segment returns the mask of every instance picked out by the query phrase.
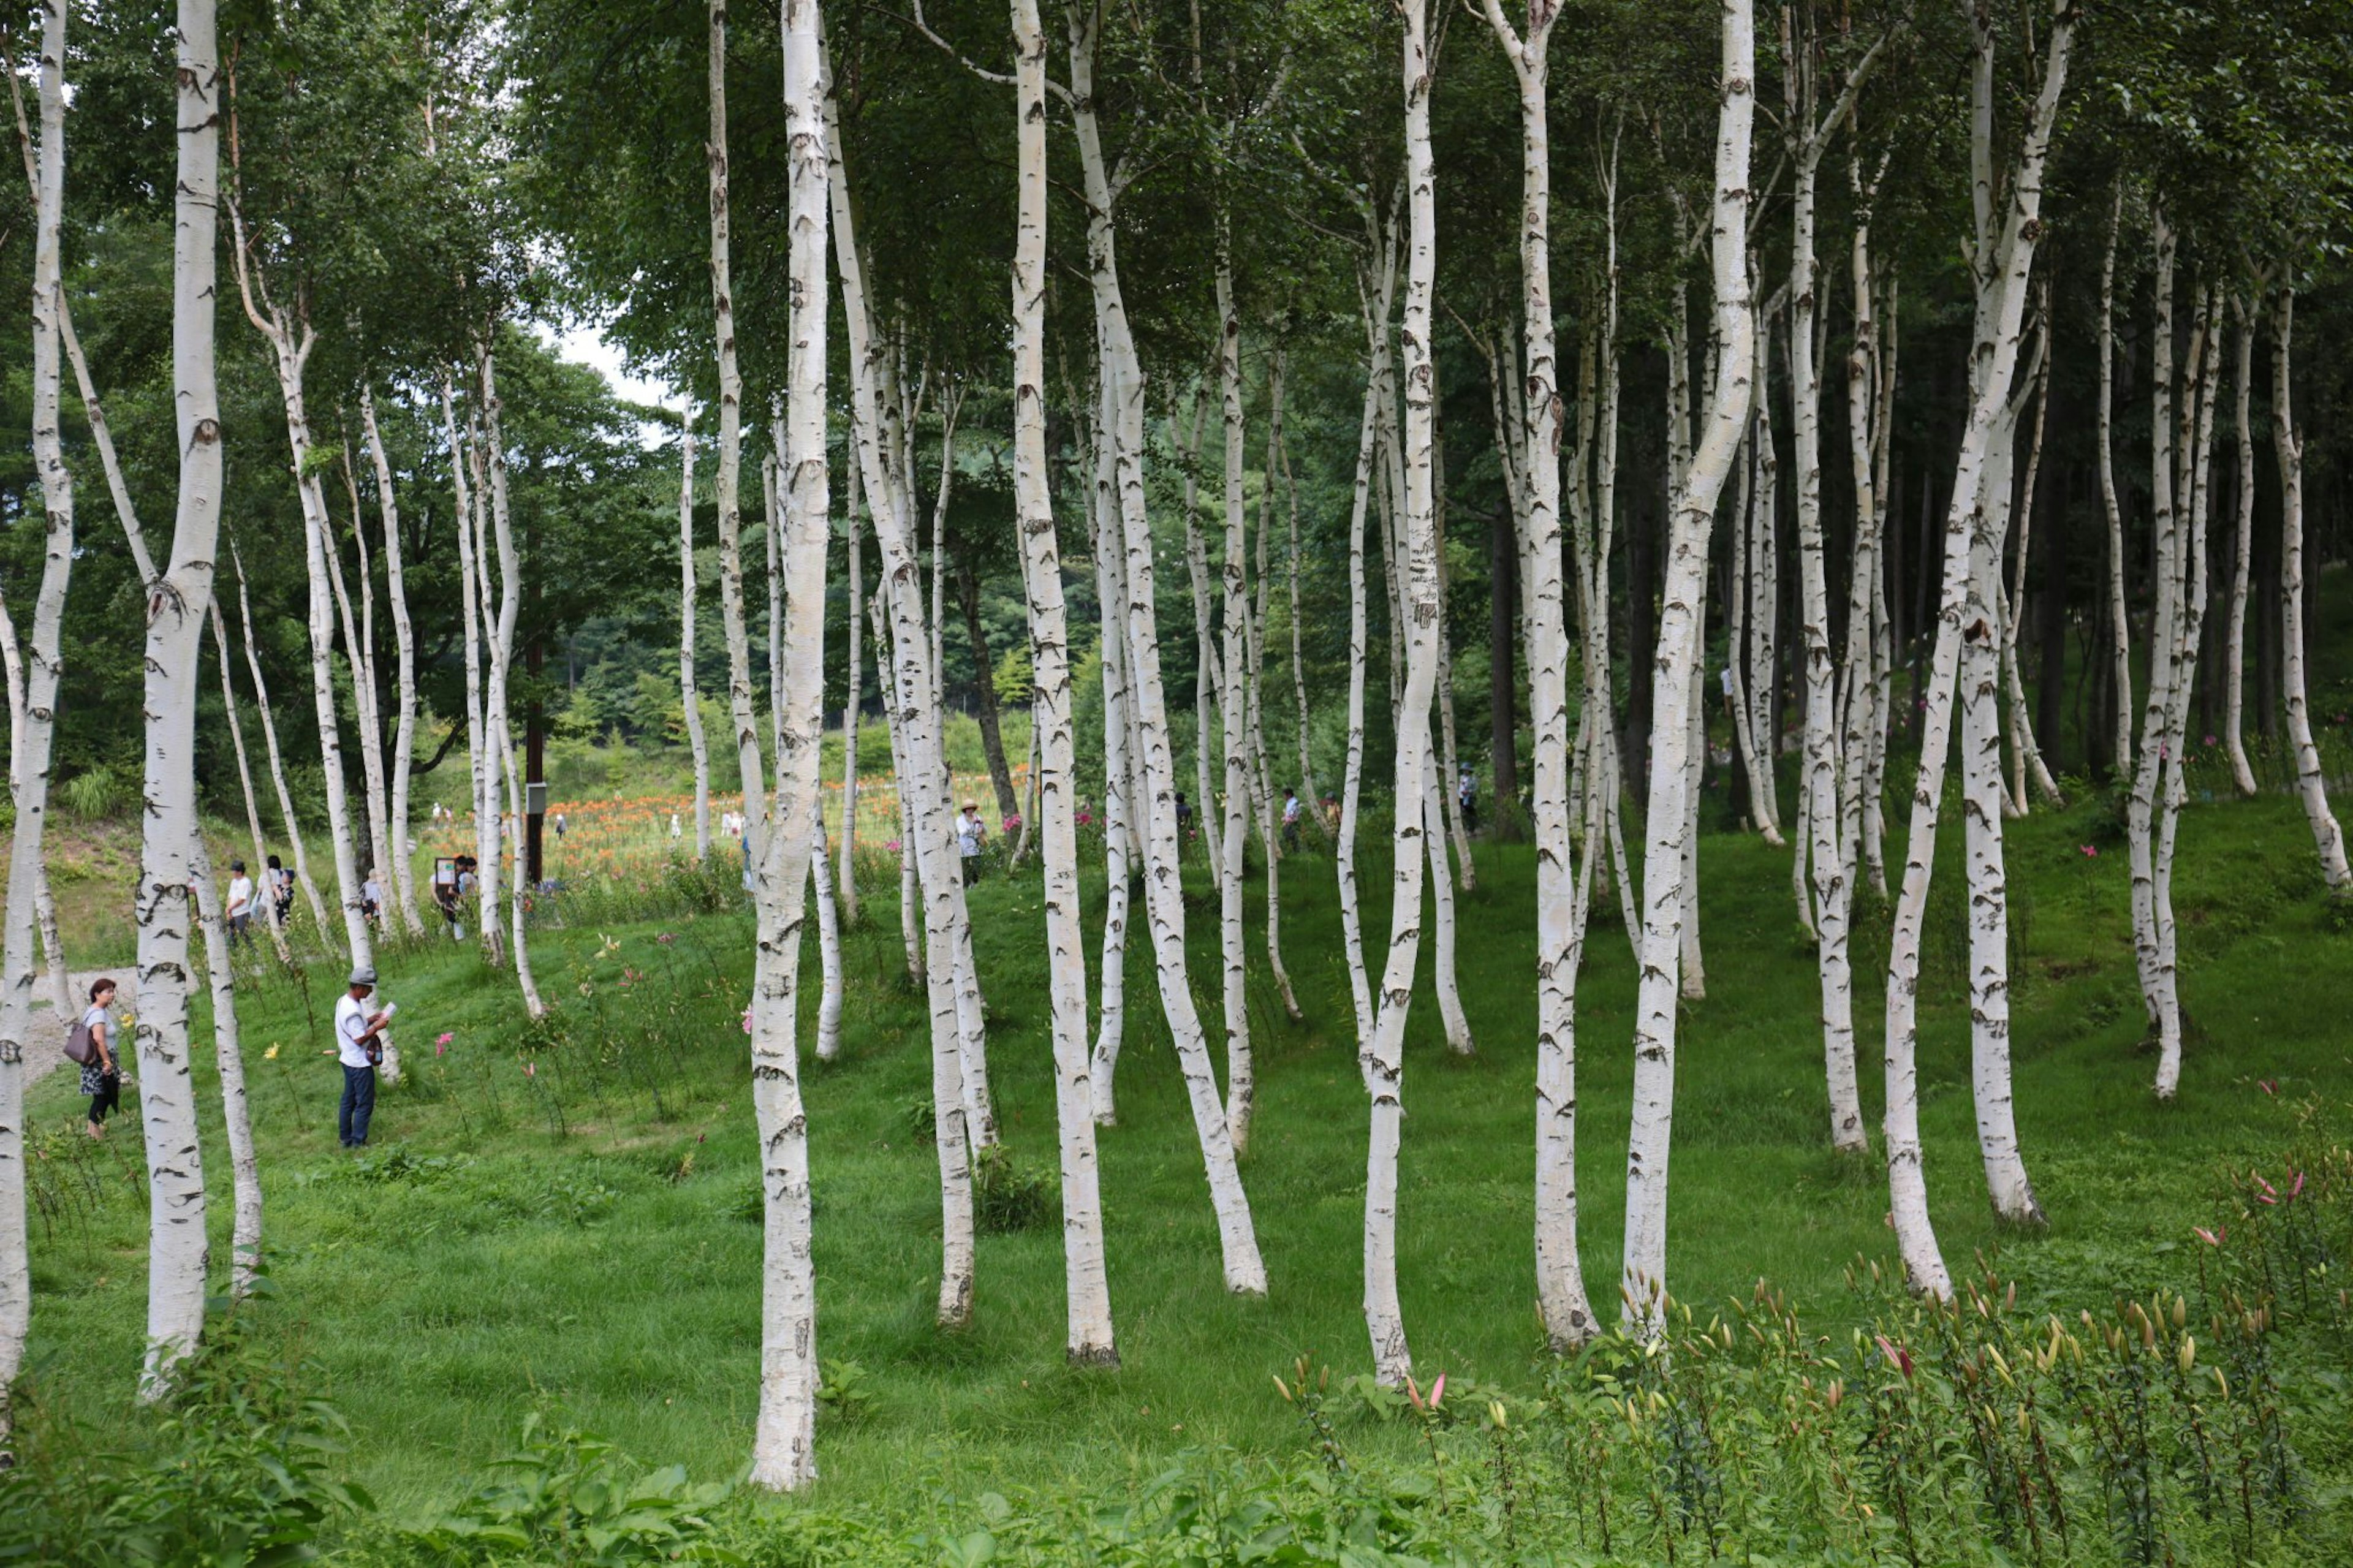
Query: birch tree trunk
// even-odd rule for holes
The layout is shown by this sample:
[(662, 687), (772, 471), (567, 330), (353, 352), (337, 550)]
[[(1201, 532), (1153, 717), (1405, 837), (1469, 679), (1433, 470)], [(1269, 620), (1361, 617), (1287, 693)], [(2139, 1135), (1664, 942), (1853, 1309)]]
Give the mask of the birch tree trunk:
[(242, 641), (254, 689), (282, 826), (289, 842), (298, 881), (312, 911), (314, 920), (323, 933), (326, 922), (325, 904), (309, 869), (305, 846), (295, 813), (255, 640), (248, 589), (238, 549), (232, 539), (232, 562), (237, 574)]
[[(403, 548), (392, 473), (376, 419), (371, 389), (364, 383), (361, 395), (364, 432), (375, 475), (382, 516), (388, 603), (396, 635), (396, 715), (388, 809), (393, 855), (393, 892), (400, 906), (404, 926), (411, 935), (421, 935), (425, 930), (414, 889), (409, 810), (417, 709), (414, 631), (406, 600)], [(224, 691), (230, 689), (224, 672)]]
[(1273, 353), (1269, 374), (1269, 430), (1261, 495), (1260, 522), (1255, 545), (1257, 599), (1250, 621), (1250, 729), (1263, 841), (1267, 849), (1265, 938), (1270, 969), (1287, 1017), (1296, 1023), (1303, 1016), (1281, 951), (1280, 865), (1285, 852), (1278, 835), (1265, 731), (1265, 644), (1271, 603), (1270, 535), (1272, 528), (1275, 485), (1283, 439), (1282, 411), (1284, 355), (1279, 344)]
[[(209, 1248), (189, 1030), (190, 850), (198, 828), (193, 764), (200, 639), (211, 595), (224, 474), (215, 372), (219, 78), (212, 0), (179, 0), (175, 39), (178, 145), (174, 186), (173, 372), (180, 468), (176, 514), (168, 565), (151, 600), (143, 647), (145, 746), (138, 949), (136, 1050), (151, 1207), (147, 1347), (139, 1386), (142, 1402), (159, 1403), (174, 1389), (176, 1363), (195, 1349), (203, 1325)], [(62, 40), (62, 5), (49, 12)]]
[(2310, 724), (2304, 653), (2303, 437), (2296, 430), (2291, 396), (2295, 288), (2289, 284), (2277, 290), (2272, 308), (2274, 437), (2283, 495), (2281, 573), (2282, 688), (2290, 745), (2295, 759), (2298, 794), (2309, 823), (2327, 887), (2341, 894), (2353, 885), (2343, 833), (2327, 800), (2325, 780)]
[(867, 601), (871, 632), (878, 651), (878, 678), (892, 764), (896, 814), (899, 822), (900, 913), (907, 976), (911, 984), (923, 985), (925, 980), (922, 942), (921, 896), (915, 858), (913, 819), (903, 782), (907, 774), (907, 764), (888, 665), (890, 639), (883, 594), (880, 587)]
[(1365, 1310), (1377, 1381), (1392, 1388), (1410, 1377), (1412, 1366), (1397, 1284), (1396, 1211), (1402, 1126), (1402, 1048), (1419, 950), (1425, 847), (1434, 815), (1424, 781), (1429, 767), (1430, 714), (1436, 673), (1439, 596), (1431, 451), (1436, 396), (1432, 338), (1436, 241), (1435, 166), (1429, 129), (1432, 69), (1424, 0), (1404, 0), (1403, 86), (1406, 126), (1407, 261), (1400, 337), (1405, 403), (1402, 447), (1406, 481), (1402, 491), (1409, 619), (1404, 698), (1398, 716), (1395, 768), (1391, 930), (1372, 1034), (1360, 1042), (1360, 1067), (1371, 1098), (1365, 1220)]
[[(2158, 918), (2156, 905), (2155, 822), (2163, 784), (2181, 606), (2179, 592), (2180, 531), (2177, 510), (2177, 450), (2174, 405), (2175, 237), (2161, 207), (2151, 210), (2156, 253), (2156, 321), (2152, 340), (2151, 487), (2155, 605), (2150, 643), (2149, 682), (2142, 721), (2140, 751), (2126, 807), (2137, 964), (2145, 1007), (2163, 1053), (2168, 1017), (2160, 1001)], [(2194, 342), (2189, 358), (2193, 379), (2200, 348)], [(2188, 402), (2194, 415), (2194, 393)]]
[(1089, 9), (1074, 4), (1069, 14), (1071, 56), (1071, 88), (1088, 214), (1088, 254), (1098, 353), (1112, 424), (1117, 512), (1125, 555), (1125, 634), (1134, 694), (1134, 731), (1139, 742), (1146, 901), (1163, 1007), (1186, 1084), (1219, 1231), (1225, 1285), (1232, 1293), (1263, 1295), (1267, 1278), (1206, 1041), (1187, 981), (1182, 889), (1174, 798), (1175, 768), (1168, 736), (1156, 626), (1153, 542), (1143, 479), (1145, 384), (1119, 285), (1113, 217), (1115, 183), (1104, 160), (1095, 115), (1092, 76), (1099, 18)]
[[(512, 947), (517, 980), (529, 1014), (535, 1018), (544, 1013), (529, 963), (525, 914), (530, 884), (523, 855), (524, 784), (515, 762), (509, 692), (522, 595), (522, 570), (510, 521), (507, 473), (501, 421), (503, 405), (496, 387), (494, 354), (486, 341), (480, 353), (479, 370), (489, 479), (489, 511), (499, 566), (500, 593), (486, 710), (486, 725), (493, 738), (496, 757), (507, 781), (507, 798), (514, 827), (514, 851), (511, 882)], [(494, 816), (499, 804), (494, 792), (491, 802)], [(486, 921), (491, 915), (491, 905), (485, 903)], [(756, 730), (753, 738), (753, 752), (758, 751)]]
[(1286, 441), (1277, 445), (1287, 505), (1289, 531), (1286, 580), (1289, 598), (1292, 672), (1297, 718), (1298, 794), (1320, 838), (1325, 835), (1326, 826), (1322, 810), (1322, 798), (1315, 785), (1311, 757), (1310, 717), (1303, 665), (1301, 585), (1302, 553), (1299, 523), (1299, 499)]
[[(225, 622), (216, 594), (208, 610), (218, 660), (223, 704), (237, 768), (256, 868), (267, 867), (268, 856), (233, 683)], [(291, 960), (274, 882), (267, 889), (262, 900), (275, 952), (282, 963)], [(72, 1010), (69, 1002), (58, 1009), (61, 1016)]]
[[(34, 456), (42, 492), (46, 549), (29, 647), (20, 659), (14, 625), (5, 627), (10, 673), (11, 747), (9, 767), (15, 806), (5, 934), (5, 972), (0, 991), (0, 1440), (13, 1429), (12, 1397), (30, 1328), (32, 1284), (27, 1228), (24, 1053), (29, 1037), (35, 980), (33, 945), (58, 698), (63, 669), (61, 625), (75, 550), (72, 478), (65, 464), (61, 423), (62, 208), (66, 162), (63, 127), (68, 5), (44, 7), (38, 64), (40, 140), (37, 161), (32, 393)], [(197, 1317), (172, 1314), (160, 1336), (151, 1297), (150, 1338), (171, 1346), (163, 1359), (151, 1351), (151, 1366), (191, 1348), (201, 1319), (201, 1269)], [(217, 425), (207, 427), (202, 447), (218, 473)], [(184, 186), (177, 216), (185, 226), (195, 219)], [(164, 1252), (155, 1258), (155, 1277), (178, 1258)], [(202, 0), (190, 0), (180, 8), (184, 25)], [(181, 1129), (193, 1149), (193, 1114)], [(188, 64), (192, 43), (182, 40), (182, 64)], [(195, 1240), (204, 1244), (200, 1216)], [(201, 1217), (200, 1179), (195, 1199)]]
[(951, 831), (947, 781), (938, 734), (939, 713), (921, 596), (922, 579), (913, 540), (913, 499), (884, 457), (887, 351), (875, 341), (866, 297), (864, 270), (851, 223), (838, 111), (828, 80), (823, 97), (833, 242), (847, 330), (859, 455), (881, 557), (883, 595), (889, 614), (901, 761), (897, 780), (911, 824), (904, 853), (918, 863), (925, 939), (923, 969), (931, 1015), (934, 1142), (942, 1178), (943, 1269), (936, 1317), (942, 1327), (959, 1328), (970, 1321), (974, 1292), (974, 1215), (970, 1164), (971, 1140), (962, 1037), (958, 1026), (955, 937), (964, 893)]
[(230, 1153), (233, 1186), (231, 1297), (240, 1300), (249, 1294), (259, 1268), (264, 1203), (248, 1104), (231, 952), (209, 857), (199, 830), (190, 840), (191, 889), (205, 938), (206, 968), (210, 986), (216, 1068), (222, 1100), (224, 1129)]
[(1690, 795), (1696, 782), (1693, 753), (1697, 674), (1702, 673), (1703, 598), (1715, 509), (1749, 418), (1757, 326), (1746, 262), (1755, 54), (1753, 0), (1725, 0), (1721, 22), (1722, 95), (1715, 160), (1713, 255), (1718, 367), (1698, 447), (1679, 481), (1661, 610), (1643, 879), (1644, 914), (1635, 1039), (1633, 1111), (1629, 1150), (1621, 1290), (1627, 1316), (1651, 1331), (1657, 1328), (1665, 1288), (1666, 1207), (1678, 995), (1683, 978)]
[[(235, 235), (237, 281), (247, 317), (270, 346), (285, 416), (293, 475), (304, 521), (310, 594), (309, 620), (314, 709), (321, 737), (324, 790), (349, 960), (354, 968), (373, 962), (372, 936), (361, 906), (355, 837), (352, 823), (332, 671), (335, 617), (328, 555), (333, 541), (323, 488), (313, 460), (315, 447), (307, 414), (304, 376), (318, 337), (308, 320), (290, 313), (272, 299), (257, 264), (248, 265), (248, 246), (240, 211), (233, 199), (228, 205)], [(186, 834), (179, 832), (167, 850), (175, 872), (185, 859)], [(184, 921), (175, 934), (185, 947), (186, 925)], [(143, 994), (141, 1004), (142, 1038), (146, 1008)]]
[(1075, 773), (1067, 622), (1048, 467), (1046, 411), (1043, 399), (1047, 228), (1046, 45), (1036, 0), (1011, 0), (1010, 14), (1017, 73), (1017, 119), (1019, 169), (1012, 306), (1015, 339), (1015, 481), (1031, 639), (1039, 795), (1065, 1259), (1067, 1357), (1074, 1365), (1118, 1365), (1109, 1297), (1095, 1143), (1074, 795)]
[(1916, 1058), (1920, 942), (1950, 745), (1955, 688), (1964, 632), (1989, 637), (1989, 624), (1967, 623), (1974, 535), (1989, 500), (1986, 485), (1989, 449), (2009, 402), (2040, 220), (2042, 170), (2067, 66), (2074, 16), (2063, 0), (2054, 5), (2041, 89), (2007, 196), (2008, 212), (1995, 241), (1990, 163), (1994, 58), (1989, 23), (1980, 13), (1977, 39), (1975, 153), (1979, 197), (1977, 318), (1971, 411), (1961, 446), (1944, 537), (1945, 565), (1937, 631), (1920, 724), (1922, 746), (1901, 892), (1894, 916), (1890, 952), (1885, 1027), (1885, 1138), (1894, 1226), (1910, 1288), (1940, 1300), (1950, 1298), (1951, 1285), (1929, 1221), (1919, 1132)]
[(343, 465), (354, 539), (358, 548), (363, 611), (355, 617), (342, 565), (339, 544), (331, 532), (324, 542), (331, 587), (343, 637), (346, 667), (351, 678), (361, 761), (369, 863), (388, 876), (389, 841), (385, 824), (388, 814), (382, 766), (382, 730), (377, 704), (377, 683), (373, 651), (373, 593), (364, 544), (360, 500), (347, 442)]
[[(1097, 1125), (1109, 1126), (1116, 1123), (1115, 1069), (1124, 1041), (1125, 1013), (1125, 961), (1134, 866), (1131, 794), (1134, 773), (1129, 749), (1127, 652), (1121, 628), (1125, 610), (1124, 550), (1118, 532), (1112, 443), (1113, 424), (1107, 398), (1099, 406), (1092, 435), (1093, 482), (1089, 486), (1092, 544), (1102, 618), (1101, 657), (1103, 680), (1105, 785), (1103, 822), (1106, 858), (1106, 900), (1100, 963), (1099, 1027), (1091, 1053), (1090, 1083)], [(1199, 809), (1206, 814), (1210, 797), (1204, 795)], [(1187, 506), (1188, 528), (1198, 533)]]
[(848, 465), (844, 514), (848, 593), (846, 696), (843, 712), (843, 758), (841, 785), (841, 814), (837, 882), (841, 921), (853, 928), (860, 921), (860, 898), (856, 877), (855, 852), (860, 780), (859, 750), (863, 687), (861, 605), (866, 602), (863, 588), (860, 467), (854, 463)]
[[(764, 762), (750, 663), (741, 552), (742, 380), (738, 366), (731, 283), (729, 163), (725, 84), (726, 0), (708, 0), (709, 136), (706, 144), (709, 177), (710, 261), (719, 395), (719, 426), (714, 492), (719, 545), (722, 607), (729, 658), (730, 700), (748, 849), (753, 861), (764, 860), (769, 826)], [(781, 819), (776, 826), (783, 837), (798, 839), (797, 816)], [(817, 0), (807, 0), (814, 28)]]
[[(1182, 506), (1186, 530), (1186, 556), (1192, 595), (1197, 647), (1195, 763), (1197, 819), (1205, 825), (1218, 797), (1213, 780), (1210, 753), (1215, 721), (1223, 689), (1223, 675), (1214, 639), (1205, 546), (1198, 514), (1198, 466), (1208, 400), (1205, 387), (1195, 388), (1191, 427), (1177, 437)], [(1208, 857), (1214, 884), (1222, 891), (1226, 869), (1221, 846)]]
[[(812, 855), (822, 856), (818, 809), (829, 483), (826, 443), (828, 297), (826, 261), (831, 173), (818, 0), (783, 0), (782, 26), (788, 166), (787, 264), (791, 300), (787, 321), (786, 450), (789, 462), (788, 535), (781, 556), (788, 587), (784, 711), (776, 717), (777, 791), (772, 824), (754, 880), (759, 931), (752, 1018), (754, 1107), (761, 1137), (764, 1203), (764, 1258), (760, 1400), (749, 1479), (754, 1486), (790, 1491), (816, 1479), (814, 1434), (819, 1382), (807, 1119), (797, 1078), (797, 962)], [(723, 0), (712, 0), (713, 78), (723, 61)]]
[(1366, 384), (1352, 500), (1348, 558), (1350, 597), (1350, 638), (1346, 742), (1335, 862), (1343, 940), (1358, 1041), (1374, 1037), (1374, 1009), (1362, 939), (1356, 860), (1356, 839), (1361, 794), (1365, 733), (1365, 691), (1367, 658), (1367, 624), (1365, 542), (1382, 402), (1391, 395), (1389, 323), (1398, 268), (1398, 235), (1395, 216), (1378, 221), (1366, 207), (1367, 251), (1359, 277), (1359, 293), (1368, 338)]
[(2115, 771), (2120, 780), (2133, 773), (2130, 628), (2126, 600), (2126, 541), (2113, 465), (2114, 337), (2115, 272), (2125, 196), (2120, 184), (2113, 204), (2103, 255), (2100, 300), (2097, 440), (2097, 471), (2107, 527), (2108, 551), (2108, 609), (2115, 703), (2113, 715)]
[[(459, 525), (464, 623), (467, 723), (477, 858), (478, 940), (486, 963), (496, 968), (503, 963), (504, 949), (496, 900), (500, 859), (499, 755), (490, 726), (482, 660), (485, 626), (491, 617), (485, 579), (486, 532), (483, 516), (488, 481), (479, 426), (470, 419), (467, 462), (473, 478), (470, 494), (461, 500)], [(449, 393), (445, 380), (445, 405)]]
[(693, 762), (695, 846), (697, 861), (707, 860), (711, 848), (710, 763), (695, 671), (696, 654), (697, 588), (692, 522), (693, 491), (693, 442), (691, 415), (681, 413), (681, 448), (680, 537), (681, 603), (680, 679), (683, 715)]
[[(1248, 1006), (1243, 888), (1250, 775), (1246, 686), (1250, 661), (1245, 554), (1244, 426), (1240, 363), (1240, 321), (1234, 303), (1228, 217), (1219, 215), (1215, 283), (1220, 330), (1219, 378), (1223, 422), (1223, 507), (1226, 549), (1222, 577), (1221, 716), (1224, 769), (1220, 892), (1223, 1010), (1227, 1068), (1226, 1116), (1236, 1154), (1247, 1150), (1255, 1102)], [(1267, 843), (1268, 860), (1273, 859), (1273, 845)]]
[(2243, 702), (2245, 629), (2251, 573), (2256, 481), (2251, 405), (2256, 325), (2253, 300), (2234, 296), (2231, 308), (2235, 325), (2233, 374), (2235, 455), (2237, 459), (2232, 574), (2225, 655), (2225, 707), (2224, 739), (2236, 789), (2242, 797), (2252, 798), (2259, 792), (2243, 744)]

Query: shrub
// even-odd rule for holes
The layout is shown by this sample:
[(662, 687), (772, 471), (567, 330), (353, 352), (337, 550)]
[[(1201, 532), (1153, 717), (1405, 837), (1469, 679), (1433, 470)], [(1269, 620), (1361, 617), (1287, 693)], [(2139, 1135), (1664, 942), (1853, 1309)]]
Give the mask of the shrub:
[(1021, 1163), (1003, 1145), (977, 1149), (972, 1161), (976, 1226), (983, 1234), (1008, 1234), (1040, 1226), (1053, 1219), (1060, 1198), (1055, 1179)]
[(99, 765), (89, 768), (65, 783), (58, 791), (59, 801), (69, 814), (81, 819), (92, 821), (114, 817), (129, 808), (132, 799), (131, 788), (109, 767)]

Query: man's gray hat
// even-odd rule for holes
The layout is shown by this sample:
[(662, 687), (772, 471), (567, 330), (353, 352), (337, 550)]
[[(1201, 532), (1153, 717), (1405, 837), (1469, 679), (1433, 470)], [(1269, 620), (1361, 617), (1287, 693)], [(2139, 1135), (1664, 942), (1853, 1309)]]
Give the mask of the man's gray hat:
[(361, 965), (352, 971), (349, 979), (349, 984), (373, 986), (377, 984), (376, 971), (371, 965)]

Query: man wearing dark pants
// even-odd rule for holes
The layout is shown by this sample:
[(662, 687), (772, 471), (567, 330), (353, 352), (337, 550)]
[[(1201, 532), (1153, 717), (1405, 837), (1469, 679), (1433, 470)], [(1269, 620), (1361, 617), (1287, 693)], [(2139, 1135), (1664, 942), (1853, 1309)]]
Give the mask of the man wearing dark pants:
[(338, 1132), (343, 1148), (365, 1146), (376, 1089), (376, 1064), (381, 1057), (380, 1036), (393, 1011), (391, 1005), (372, 1012), (369, 1004), (377, 979), (374, 968), (364, 965), (352, 971), (347, 994), (336, 1003), (334, 1021), (344, 1085), (338, 1113)]

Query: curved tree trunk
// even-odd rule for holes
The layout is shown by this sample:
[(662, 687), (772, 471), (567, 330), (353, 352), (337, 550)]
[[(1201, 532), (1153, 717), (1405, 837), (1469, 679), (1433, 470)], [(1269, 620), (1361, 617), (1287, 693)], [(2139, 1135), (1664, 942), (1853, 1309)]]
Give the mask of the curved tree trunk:
[(2303, 503), (2303, 438), (2296, 431), (2293, 411), (2291, 369), (2295, 298), (2293, 286), (2281, 289), (2272, 308), (2274, 433), (2283, 498), (2281, 572), (2282, 687), (2289, 742), (2295, 761), (2298, 793), (2307, 816), (2327, 884), (2338, 893), (2353, 886), (2344, 836), (2327, 801), (2325, 779), (2311, 731), (2305, 667)]

